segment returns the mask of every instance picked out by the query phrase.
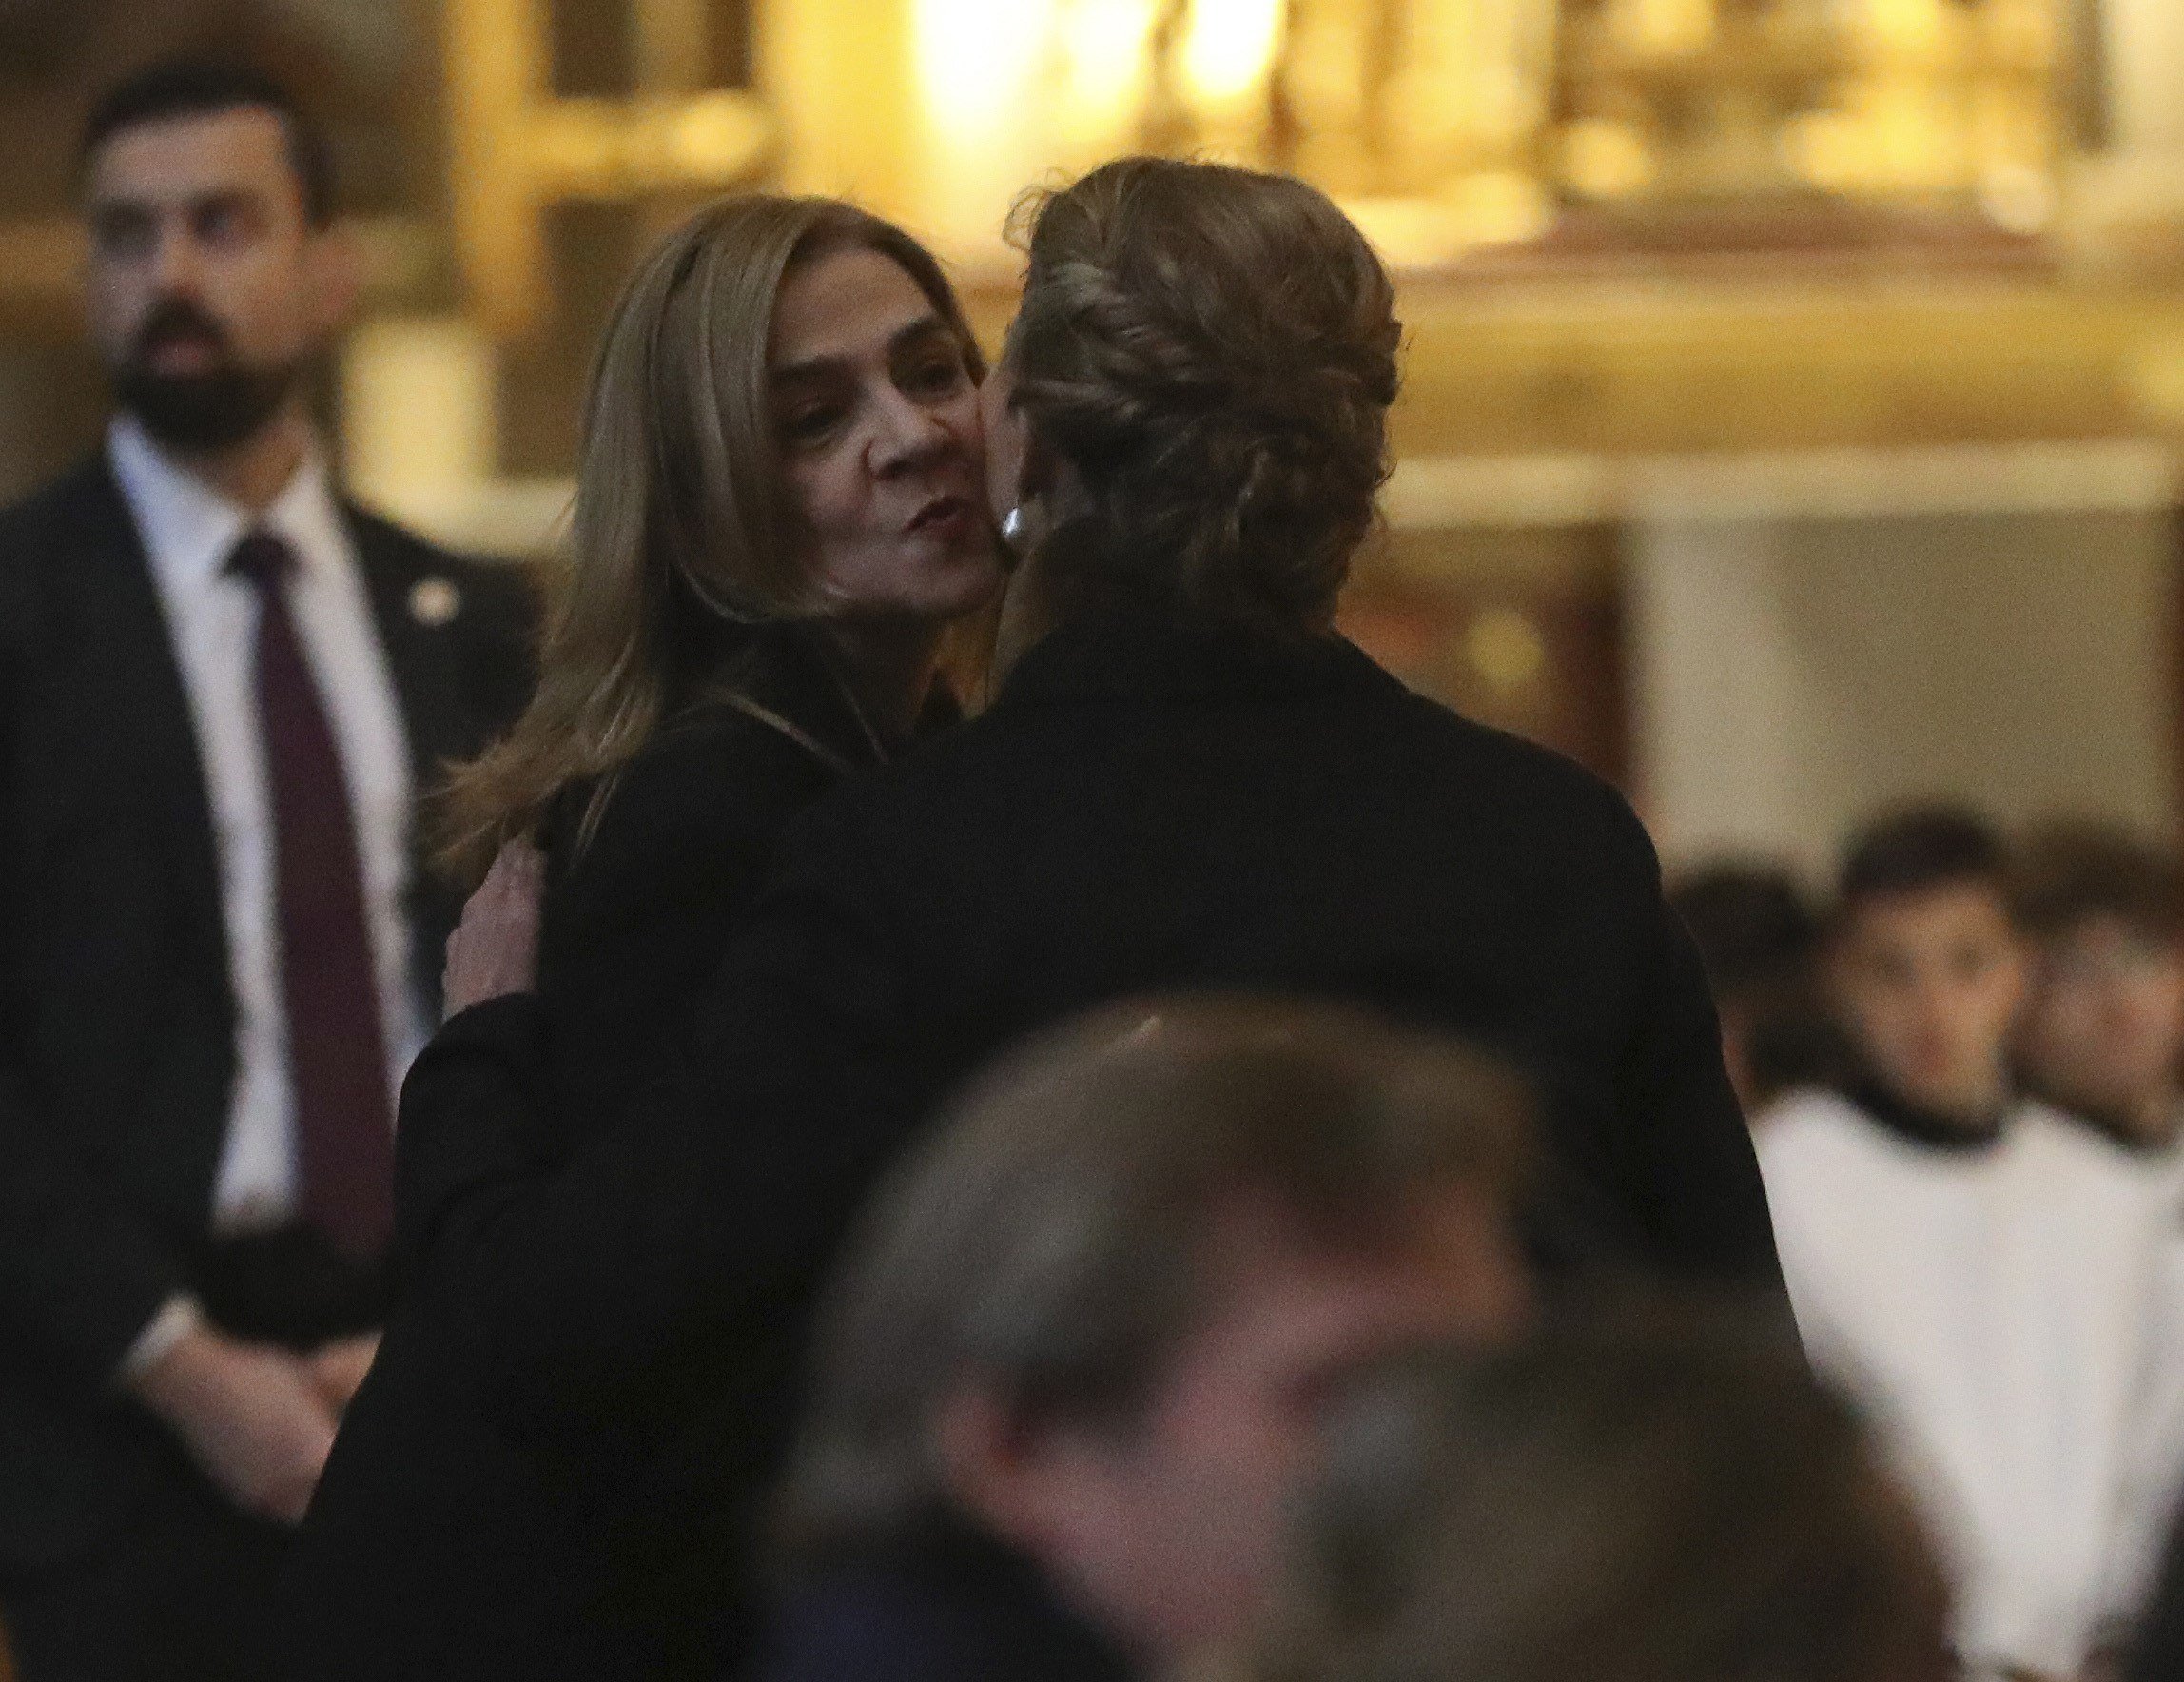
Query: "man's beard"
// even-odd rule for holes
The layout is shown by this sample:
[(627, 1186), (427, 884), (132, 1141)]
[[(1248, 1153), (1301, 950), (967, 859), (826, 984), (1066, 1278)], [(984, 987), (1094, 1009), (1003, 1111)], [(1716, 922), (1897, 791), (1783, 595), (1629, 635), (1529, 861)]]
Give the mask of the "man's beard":
[[(302, 371), (297, 362), (252, 368), (233, 358), (224, 330), (193, 302), (174, 297), (153, 306), (127, 355), (111, 373), (116, 398), (156, 441), (182, 452), (200, 453), (229, 449), (251, 438), (272, 419), (295, 389)], [(203, 343), (215, 354), (211, 366), (188, 373), (162, 373), (152, 366), (152, 356), (163, 343), (178, 340)]]

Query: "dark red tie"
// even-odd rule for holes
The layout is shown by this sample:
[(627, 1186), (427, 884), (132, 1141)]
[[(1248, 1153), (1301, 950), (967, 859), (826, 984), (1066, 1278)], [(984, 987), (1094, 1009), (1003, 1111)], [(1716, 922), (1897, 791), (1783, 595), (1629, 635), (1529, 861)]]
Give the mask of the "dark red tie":
[(391, 1230), (393, 1149), (385, 1041), (353, 816), (342, 761), (283, 591), (295, 558), (280, 538), (255, 531), (240, 541), (228, 564), (257, 587), (261, 607), (256, 645), (256, 685), (273, 823), (279, 964), (286, 1018), (300, 1167), (302, 1217), (342, 1249), (361, 1258), (380, 1254)]

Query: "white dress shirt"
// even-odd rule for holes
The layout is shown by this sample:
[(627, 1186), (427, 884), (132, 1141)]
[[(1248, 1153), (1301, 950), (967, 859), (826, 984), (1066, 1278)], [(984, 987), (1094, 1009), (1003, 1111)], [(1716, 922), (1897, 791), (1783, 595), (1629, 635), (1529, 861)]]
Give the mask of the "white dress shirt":
[(425, 1012), (415, 989), (408, 916), (413, 780), (400, 710), (346, 520), (337, 505), (323, 462), (314, 453), (258, 521), (165, 458), (133, 420), (124, 417), (109, 431), (109, 459), (146, 549), (188, 698), (212, 822), (235, 1010), (236, 1071), (211, 1214), (214, 1231), (236, 1233), (278, 1225), (295, 1215), (300, 1194), (294, 1098), (280, 965), (275, 848), (255, 682), (259, 599), (256, 585), (225, 570), (238, 540), (256, 524), (284, 539), (297, 561), (284, 585), (289, 607), (342, 761), (352, 810), (393, 1091), (425, 1038)]
[(1834, 1093), (1804, 1092), (1782, 1100), (1754, 1127), (1790, 1300), (1812, 1363), (1863, 1404), (1918, 1497), (1959, 1583), (1958, 1640), (1973, 1673), (2076, 1674), (2113, 1612), (2113, 1574), (2130, 1515), (2134, 1463), (2148, 1429), (2146, 1382), (2172, 1214), (2159, 1186), (2117, 1149), (2043, 1105), (2019, 1104), (1992, 1146), (1955, 1149), (1914, 1143)]

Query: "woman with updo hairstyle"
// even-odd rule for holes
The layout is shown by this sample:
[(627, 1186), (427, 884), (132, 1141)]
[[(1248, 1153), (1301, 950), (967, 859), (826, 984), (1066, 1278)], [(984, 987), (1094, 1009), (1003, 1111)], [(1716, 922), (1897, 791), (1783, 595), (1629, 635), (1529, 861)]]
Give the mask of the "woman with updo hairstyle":
[(1321, 193), (1293, 179), (1143, 160), (1102, 168), (1066, 192), (1026, 199), (1015, 218), (1029, 258), (1024, 304), (1009, 333), (1004, 378), (998, 383), (1038, 444), (1018, 537), (1035, 540), (1056, 608), (1123, 599), (1293, 640), (1328, 634), (1354, 555), (1374, 525), (1375, 496), (1388, 474), (1387, 412), (1395, 396), (1400, 331), (1389, 275), (1358, 231)]
[(1646, 1274), (1747, 1295), (1785, 1338), (1792, 1333), (1765, 1200), (1695, 951), (1664, 903), (1654, 849), (1624, 799), (1576, 765), (1414, 695), (1331, 628), (1344, 575), (1374, 518), (1400, 340), (1387, 274), (1358, 232), (1323, 195), (1293, 180), (1214, 165), (1128, 158), (1030, 203), (1019, 225), (1027, 258), (1024, 301), (983, 400), (992, 512), (1019, 558), (1001, 609), (992, 704), (894, 764), (848, 778), (789, 827), (774, 875), (704, 987), (682, 1054), (559, 1165), (528, 1164), (493, 1145), (536, 1125), (542, 1003), (530, 989), (522, 907), (476, 900), (458, 935), (480, 1004), (451, 1019), (412, 1074), (403, 1106), (405, 1170), (461, 1189), (445, 1201), (418, 1294), (458, 1359), (465, 1392), (496, 1428), (584, 1463), (639, 1419), (731, 1442), (766, 1438), (785, 1403), (820, 1280), (865, 1194), (949, 1090), (1019, 1037), (1089, 1007), (1153, 989), (1330, 995), (1485, 1045), (1526, 1070), (1542, 1095), (1548, 1160), (1527, 1233), (1539, 1264), (1559, 1276)]
[[(475, 884), (500, 852), (489, 894), (544, 892), (537, 967), (539, 1109), (502, 1143), (512, 1163), (550, 1167), (613, 1119), (621, 1094), (653, 1078), (790, 820), (851, 772), (882, 764), (958, 711), (938, 672), (950, 629), (985, 608), (1002, 578), (984, 491), (977, 383), (984, 361), (937, 262), (903, 231), (841, 201), (750, 194), (711, 205), (659, 243), (629, 281), (604, 333), (586, 402), (567, 565), (555, 574), (536, 697), (507, 738), (455, 774), (440, 807), (449, 865)], [(570, 1466), (493, 1431), (465, 1410), (444, 1345), (422, 1315), (399, 1315), (343, 1426), (302, 1540), (296, 1575), (312, 1676), (575, 1678), (713, 1666), (732, 1638), (732, 1539), (710, 1532), (748, 1457), (627, 1432)], [(405, 1151), (397, 1208), (407, 1272), (430, 1273), (442, 1202), (462, 1189), (478, 1147), (451, 1174), (423, 1173)], [(448, 971), (451, 1008), (467, 986), (458, 950)]]

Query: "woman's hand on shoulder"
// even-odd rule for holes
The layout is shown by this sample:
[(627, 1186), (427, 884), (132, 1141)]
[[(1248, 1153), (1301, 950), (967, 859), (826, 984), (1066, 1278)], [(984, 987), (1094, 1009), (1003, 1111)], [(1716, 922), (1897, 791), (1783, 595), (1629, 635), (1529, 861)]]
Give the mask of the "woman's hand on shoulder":
[(448, 942), (443, 978), (444, 1015), (450, 1017), (475, 1005), (508, 994), (533, 991), (536, 986), (545, 870), (544, 854), (529, 840), (517, 839), (503, 846), (482, 884), (466, 902), (459, 924)]

